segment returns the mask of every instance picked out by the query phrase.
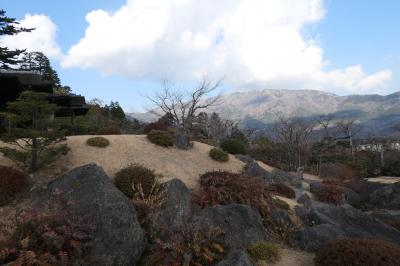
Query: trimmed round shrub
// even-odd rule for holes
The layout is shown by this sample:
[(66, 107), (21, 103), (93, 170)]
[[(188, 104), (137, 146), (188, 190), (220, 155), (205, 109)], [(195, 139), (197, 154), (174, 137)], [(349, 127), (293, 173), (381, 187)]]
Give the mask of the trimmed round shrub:
[(14, 199), (17, 194), (23, 190), (29, 185), (29, 181), (27, 175), (13, 168), (4, 166), (0, 166), (0, 206), (4, 205), (8, 203), (13, 199)]
[(269, 185), (269, 188), (272, 192), (273, 193), (277, 195), (291, 199), (295, 199), (296, 198), (296, 194), (294, 190), (290, 187), (284, 184), (276, 183), (272, 183), (274, 184)]
[(249, 206), (258, 211), (262, 217), (267, 217), (270, 212), (272, 205), (272, 199), (269, 194), (266, 185), (262, 179), (255, 177), (245, 177), (241, 174), (237, 174), (221, 171), (216, 171), (203, 174), (200, 178), (200, 191), (198, 197), (198, 202), (201, 207), (205, 207), (217, 205), (228, 205), (233, 203), (244, 204)]
[(345, 238), (332, 241), (326, 244), (318, 251), (314, 260), (316, 266), (331, 266), (354, 265), (383, 266), (391, 266), (400, 265), (400, 247), (396, 245), (380, 239), (369, 239)]
[(105, 147), (109, 146), (110, 143), (109, 140), (103, 137), (93, 137), (91, 138), (90, 138), (85, 142), (90, 146), (102, 148), (106, 148)]
[[(136, 193), (142, 191), (145, 197), (150, 194), (154, 186), (159, 181), (153, 170), (151, 170), (141, 165), (136, 164), (132, 164), (122, 169), (116, 173), (114, 181), (116, 187), (128, 197), (133, 198)], [(139, 185), (141, 188), (140, 190)]]
[(121, 130), (120, 129), (116, 127), (111, 126), (109, 127), (105, 127), (100, 129), (95, 133), (98, 135), (119, 135), (121, 134)]
[(152, 131), (148, 133), (147, 137), (150, 141), (151, 142), (157, 145), (165, 147), (170, 147), (174, 145), (174, 141), (170, 133), (166, 131), (154, 130), (152, 130)]
[(225, 152), (223, 150), (216, 148), (214, 148), (210, 150), (209, 154), (212, 159), (216, 161), (223, 162), (227, 162), (229, 159), (229, 155)]
[(234, 139), (227, 139), (220, 144), (220, 147), (225, 151), (231, 154), (246, 154), (246, 149), (244, 145), (238, 141)]
[(270, 243), (266, 242), (257, 242), (252, 244), (247, 248), (247, 252), (253, 260), (258, 261), (264, 261), (269, 263), (273, 263), (279, 260), (279, 248), (274, 245)]
[(339, 205), (342, 203), (343, 199), (343, 190), (339, 187), (335, 185), (327, 185), (325, 184), (321, 186), (321, 187), (315, 194), (318, 200), (322, 202), (330, 203), (332, 204)]

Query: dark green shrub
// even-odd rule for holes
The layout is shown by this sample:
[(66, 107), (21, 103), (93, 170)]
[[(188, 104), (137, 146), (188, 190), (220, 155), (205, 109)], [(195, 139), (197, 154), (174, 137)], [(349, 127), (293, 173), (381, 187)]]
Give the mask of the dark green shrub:
[(4, 166), (0, 166), (0, 206), (4, 205), (10, 202), (16, 195), (18, 193), (25, 189), (29, 184), (28, 177), (23, 173), (13, 168)]
[(214, 148), (210, 150), (209, 154), (212, 159), (221, 162), (227, 162), (229, 159), (229, 155), (225, 152), (223, 150), (216, 148)]
[(144, 129), (144, 133), (147, 134), (154, 130), (163, 131), (168, 131), (169, 127), (166, 123), (154, 122), (155, 123), (150, 123), (145, 126)]
[(269, 188), (272, 192), (273, 193), (277, 195), (291, 199), (295, 199), (296, 195), (295, 191), (290, 187), (284, 184), (276, 183), (274, 183), (269, 185)]
[(145, 197), (152, 193), (154, 186), (158, 184), (158, 179), (153, 170), (151, 170), (143, 166), (135, 164), (129, 166), (122, 169), (116, 173), (115, 177), (114, 182), (117, 188), (127, 196), (127, 197), (132, 198), (135, 196), (135, 193), (143, 193)]
[(262, 179), (254, 177), (244, 177), (243, 175), (220, 171), (216, 171), (214, 172), (209, 172), (200, 176), (200, 191), (198, 197), (198, 202), (201, 207), (213, 206), (218, 204), (225, 205), (236, 203), (248, 205), (259, 212), (262, 217), (267, 217), (270, 212), (272, 204), (272, 199), (269, 194), (266, 185)]
[(246, 154), (246, 149), (244, 145), (238, 141), (233, 139), (227, 139), (220, 144), (220, 147), (225, 151), (231, 154)]
[(206, 144), (212, 146), (216, 147), (218, 146), (218, 142), (216, 140), (212, 139), (199, 138), (201, 139), (196, 139), (195, 141)]
[(103, 137), (92, 137), (94, 138), (90, 138), (85, 142), (90, 146), (102, 148), (106, 148), (105, 147), (109, 146), (110, 143), (109, 140)]
[(170, 147), (174, 145), (174, 141), (170, 133), (166, 131), (152, 130), (147, 136), (147, 137), (150, 141), (151, 142), (157, 145), (165, 147)]
[(253, 260), (258, 261), (264, 261), (269, 263), (273, 263), (279, 260), (279, 252), (278, 247), (270, 243), (264, 242), (257, 242), (252, 244), (247, 248), (247, 252)]
[(315, 259), (314, 259), (316, 266), (331, 266), (354, 265), (383, 266), (391, 266), (400, 265), (400, 247), (396, 245), (380, 239), (356, 239), (346, 238), (344, 239), (340, 239), (329, 242), (322, 247), (317, 253)]
[(117, 127), (109, 126), (110, 127), (105, 127), (100, 129), (95, 133), (98, 135), (119, 135), (121, 134), (121, 130)]
[(397, 161), (391, 160), (386, 162), (385, 161), (385, 165), (382, 169), (382, 175), (389, 176), (400, 176), (400, 161)]

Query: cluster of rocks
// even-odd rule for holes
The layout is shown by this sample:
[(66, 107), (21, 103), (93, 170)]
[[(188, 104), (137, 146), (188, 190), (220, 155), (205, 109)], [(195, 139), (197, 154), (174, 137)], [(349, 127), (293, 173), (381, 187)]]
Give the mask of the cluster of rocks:
[[(103, 170), (95, 165), (87, 165), (75, 169), (63, 176), (32, 192), (33, 205), (38, 208), (52, 209), (61, 208), (77, 215), (88, 217), (95, 222), (94, 236), (85, 246), (85, 255), (96, 258), (99, 265), (135, 265), (140, 259), (147, 246), (148, 240), (138, 220), (138, 215), (129, 199), (117, 190)], [(174, 234), (178, 234), (185, 228), (198, 228), (205, 231), (218, 227), (222, 232), (217, 239), (228, 251), (224, 260), (217, 265), (253, 265), (245, 250), (251, 244), (258, 241), (268, 241), (272, 238), (265, 226), (282, 221), (291, 222), (288, 212), (282, 209), (275, 209), (267, 220), (263, 222), (258, 212), (246, 205), (237, 204), (219, 205), (202, 209), (192, 202), (192, 194), (182, 181), (175, 179), (163, 184), (160, 191), (160, 202), (151, 213), (149, 218), (151, 231), (156, 233), (161, 238), (167, 238)], [(288, 243), (293, 247), (312, 252), (318, 250), (325, 242), (342, 237), (379, 237), (400, 245), (400, 231), (384, 222), (394, 217), (400, 221), (400, 212), (394, 216), (392, 212), (372, 211), (367, 213), (355, 208), (364, 200), (364, 195), (360, 195), (348, 188), (344, 188), (345, 200), (344, 205), (336, 206), (318, 202), (305, 195), (301, 196), (297, 201), (302, 204), (296, 207), (295, 212), (304, 225), (289, 236)], [(368, 197), (368, 206), (400, 210), (400, 183), (376, 188)], [(267, 182), (283, 183), (293, 186), (301, 186), (301, 180), (296, 176), (280, 171), (270, 173), (258, 165), (255, 161), (248, 158), (241, 158), (246, 161), (244, 175), (261, 177)], [(323, 183), (312, 183), (309, 190), (313, 193), (324, 187)], [(59, 205), (60, 199), (71, 204)]]

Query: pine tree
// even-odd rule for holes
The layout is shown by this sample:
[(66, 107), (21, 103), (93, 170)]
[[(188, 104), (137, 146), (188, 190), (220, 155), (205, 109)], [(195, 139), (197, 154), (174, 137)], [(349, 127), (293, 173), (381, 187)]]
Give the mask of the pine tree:
[[(0, 10), (0, 36), (7, 35), (15, 35), (22, 32), (31, 32), (33, 29), (24, 28), (18, 27), (18, 23), (15, 18), (11, 18), (6, 16), (6, 12), (4, 10)], [(17, 49), (15, 50), (11, 50), (7, 47), (0, 47), (0, 69), (10, 69), (14, 65), (20, 63), (17, 57), (26, 51), (24, 50)]]
[(68, 151), (67, 145), (58, 145), (65, 137), (64, 132), (60, 131), (53, 127), (52, 115), (57, 108), (55, 104), (48, 103), (48, 94), (29, 91), (23, 91), (16, 101), (8, 104), (8, 112), (1, 115), (8, 121), (8, 128), (6, 133), (1, 136), (1, 140), (16, 147), (15, 149), (7, 147), (0, 147), (0, 152), (18, 164), (23, 168), (26, 168), (33, 172), (41, 166), (49, 164), (55, 160), (59, 155)]

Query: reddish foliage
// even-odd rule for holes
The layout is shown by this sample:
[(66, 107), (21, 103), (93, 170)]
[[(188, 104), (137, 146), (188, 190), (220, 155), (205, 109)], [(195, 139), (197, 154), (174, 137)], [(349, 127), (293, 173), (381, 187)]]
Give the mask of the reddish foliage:
[(271, 199), (269, 195), (267, 187), (262, 179), (254, 177), (245, 177), (240, 174), (236, 174), (222, 171), (216, 171), (214, 172), (208, 172), (200, 177), (200, 183), (201, 189), (198, 200), (199, 205), (203, 207), (216, 205), (218, 204), (225, 205), (234, 203), (245, 204), (250, 206), (259, 212), (262, 217), (268, 216), (271, 206)]
[(337, 205), (341, 205), (343, 197), (343, 192), (341, 188), (335, 185), (322, 185), (320, 189), (317, 191), (316, 195), (319, 201), (330, 203)]
[(0, 166), (0, 206), (6, 204), (12, 200), (15, 196), (15, 195), (28, 186), (29, 182), (27, 176), (23, 173), (10, 167)]
[(356, 239), (347, 238), (331, 241), (326, 244), (318, 251), (314, 260), (316, 266), (331, 266), (354, 265), (385, 266), (391, 266), (400, 265), (400, 247), (396, 245), (380, 239)]
[(269, 190), (273, 193), (278, 195), (284, 197), (291, 199), (295, 199), (296, 195), (294, 190), (290, 187), (284, 184), (276, 183), (269, 185)]
[(81, 262), (84, 255), (82, 247), (82, 243), (91, 239), (91, 234), (92, 230), (91, 223), (68, 213), (44, 214), (38, 214), (33, 212), (28, 214), (18, 228), (15, 235), (4, 248), (0, 248), (0, 265), (10, 263), (13, 265), (77, 265)]

